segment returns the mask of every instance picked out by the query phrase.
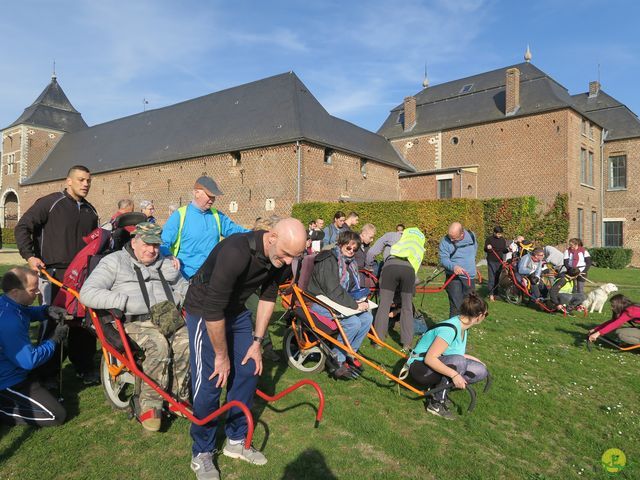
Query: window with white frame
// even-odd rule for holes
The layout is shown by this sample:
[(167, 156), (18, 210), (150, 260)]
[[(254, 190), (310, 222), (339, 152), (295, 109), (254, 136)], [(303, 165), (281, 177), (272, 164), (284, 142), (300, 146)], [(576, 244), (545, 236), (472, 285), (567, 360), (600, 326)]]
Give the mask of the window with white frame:
[(593, 177), (594, 169), (594, 153), (591, 151), (589, 151), (588, 154), (587, 176), (587, 181), (586, 183), (591, 186), (593, 186), (593, 181), (594, 175)]
[(11, 153), (7, 155), (7, 174), (10, 175), (15, 173), (15, 153)]
[(593, 247), (597, 246), (597, 212), (593, 211), (592, 210), (591, 221), (591, 244)]
[(609, 156), (609, 181), (608, 188), (613, 190), (618, 189), (627, 189), (627, 180), (626, 155)]
[(604, 236), (604, 247), (623, 247), (623, 222), (617, 220), (615, 221), (605, 221), (604, 224), (605, 235)]

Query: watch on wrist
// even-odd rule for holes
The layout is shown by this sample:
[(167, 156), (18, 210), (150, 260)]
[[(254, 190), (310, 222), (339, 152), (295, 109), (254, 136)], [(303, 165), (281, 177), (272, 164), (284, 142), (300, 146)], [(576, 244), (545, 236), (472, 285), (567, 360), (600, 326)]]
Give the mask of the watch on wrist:
[(255, 341), (259, 343), (261, 343), (263, 341), (264, 337), (254, 335), (253, 337), (253, 341)]

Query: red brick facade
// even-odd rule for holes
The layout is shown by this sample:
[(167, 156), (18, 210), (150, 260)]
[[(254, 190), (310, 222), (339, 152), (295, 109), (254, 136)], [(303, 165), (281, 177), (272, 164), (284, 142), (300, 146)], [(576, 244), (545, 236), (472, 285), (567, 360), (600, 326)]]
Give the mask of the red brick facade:
[[(605, 166), (604, 170), (605, 180), (605, 222), (622, 222), (622, 235), (623, 247), (634, 249), (633, 264), (640, 265), (640, 138), (606, 142), (604, 150)], [(610, 162), (612, 157), (619, 157), (626, 156), (626, 188), (612, 188)]]
[[(600, 245), (601, 197), (600, 173), (601, 169), (600, 153), (601, 127), (587, 125), (583, 132), (583, 117), (569, 108), (525, 117), (507, 118), (501, 121), (393, 140), (392, 144), (419, 170), (426, 170), (426, 174), (400, 178), (401, 199), (438, 198), (438, 180), (451, 180), (452, 198), (502, 198), (530, 195), (536, 196), (549, 207), (558, 193), (569, 194), (570, 235), (583, 237), (586, 246)], [(581, 182), (581, 149), (586, 152), (588, 174), (588, 154), (593, 154), (593, 167), (585, 182)], [(578, 235), (578, 209), (582, 210), (582, 233)], [(595, 230), (591, 228), (595, 213)]]
[[(141, 200), (154, 200), (158, 220), (164, 222), (169, 214), (169, 205), (180, 206), (190, 202), (194, 180), (201, 175), (208, 175), (214, 178), (224, 193), (216, 199), (215, 206), (242, 225), (251, 226), (256, 217), (275, 214), (285, 216), (290, 214), (292, 205), (298, 200), (298, 147), (300, 151), (300, 201), (347, 200), (351, 199), (394, 200), (398, 198), (398, 169), (369, 161), (363, 167), (361, 158), (343, 152), (335, 151), (330, 165), (324, 162), (325, 149), (316, 145), (291, 143), (284, 145), (242, 151), (239, 160), (230, 153), (94, 175), (89, 199), (99, 212), (101, 221), (107, 221), (115, 211), (117, 200), (130, 197), (137, 206)], [(64, 188), (64, 181), (16, 188), (22, 213), (38, 198), (46, 194)]]

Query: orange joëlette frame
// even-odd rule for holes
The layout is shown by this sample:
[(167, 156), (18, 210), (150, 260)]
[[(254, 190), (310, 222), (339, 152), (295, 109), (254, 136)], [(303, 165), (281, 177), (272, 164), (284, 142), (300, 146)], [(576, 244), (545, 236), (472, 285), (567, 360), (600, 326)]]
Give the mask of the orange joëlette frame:
[[(325, 304), (301, 289), (294, 283), (285, 286), (280, 286), (291, 292), (290, 300), (283, 294), (283, 305), (291, 309), (298, 306), (302, 309), (314, 333), (328, 342), (344, 350), (351, 356), (374, 369), (399, 384), (419, 395), (424, 396), (425, 392), (416, 388), (392, 374), (386, 370), (357, 352), (353, 350), (341, 325), (339, 318), (333, 313), (331, 314), (337, 326), (340, 337), (345, 341), (341, 342), (317, 327), (308, 307), (307, 302), (317, 303), (332, 312), (331, 307)], [(400, 357), (407, 358), (407, 355), (392, 347), (381, 340), (372, 324), (368, 338), (377, 344), (390, 350)], [(302, 348), (309, 348), (318, 342), (308, 342), (308, 340), (300, 339), (294, 329), (294, 333)]]
[[(251, 445), (254, 428), (254, 422), (252, 414), (246, 405), (236, 400), (227, 403), (205, 417), (200, 419), (194, 416), (191, 410), (162, 389), (138, 367), (134, 359), (124, 328), (120, 319), (114, 318), (116, 327), (125, 348), (124, 356), (106, 341), (101, 323), (93, 309), (89, 309), (94, 328), (102, 346), (103, 352), (111, 355), (120, 361), (130, 372), (139, 377), (166, 401), (171, 405), (172, 411), (177, 411), (181, 413), (193, 423), (201, 426), (220, 416), (233, 407), (240, 409), (246, 418), (248, 431), (245, 441), (245, 445)], [(256, 394), (267, 402), (274, 402), (278, 400), (304, 385), (309, 385), (316, 391), (319, 401), (316, 416), (315, 426), (319, 425), (323, 415), (325, 401), (323, 392), (317, 383), (307, 379), (304, 379), (272, 397), (256, 388)], [(43, 268), (40, 273), (52, 283), (69, 292), (79, 300), (79, 293), (73, 289), (67, 287), (48, 274)], [(119, 368), (112, 374), (117, 374), (123, 369)], [(109, 367), (110, 374), (114, 371)]]

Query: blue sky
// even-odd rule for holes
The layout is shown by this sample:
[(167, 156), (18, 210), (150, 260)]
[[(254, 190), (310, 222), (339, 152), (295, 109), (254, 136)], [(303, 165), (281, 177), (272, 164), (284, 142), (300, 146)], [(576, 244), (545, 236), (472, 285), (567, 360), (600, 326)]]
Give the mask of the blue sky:
[(640, 76), (639, 35), (640, 1), (499, 1), (495, 0), (427, 1), (340, 0), (296, 1), (133, 0), (123, 1), (26, 0), (4, 4), (0, 24), (3, 35), (3, 60), (0, 64), (0, 129), (13, 122), (49, 82), (54, 58), (59, 83), (90, 126), (141, 111), (144, 97), (149, 101), (147, 108), (157, 108), (293, 69), (321, 103), (332, 114), (374, 131), (382, 124), (390, 109), (421, 89), (426, 61), (432, 85), (521, 62), (527, 43), (531, 47), (534, 63), (575, 94), (587, 90), (589, 81), (597, 79), (599, 63), (602, 89), (640, 114), (640, 102), (637, 85)]

